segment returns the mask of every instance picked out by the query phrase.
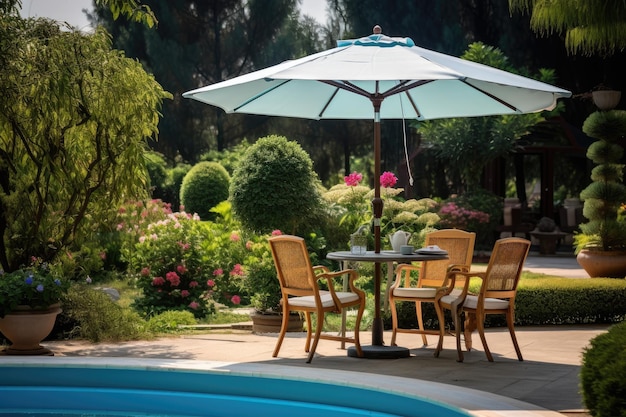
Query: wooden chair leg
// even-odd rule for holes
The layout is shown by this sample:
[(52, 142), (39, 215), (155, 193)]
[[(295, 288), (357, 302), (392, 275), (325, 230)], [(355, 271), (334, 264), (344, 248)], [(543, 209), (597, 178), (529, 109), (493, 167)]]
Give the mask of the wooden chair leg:
[(324, 320), (324, 312), (319, 312), (315, 315), (317, 315), (317, 320), (315, 334), (312, 346), (309, 352), (308, 358), (306, 363), (310, 363), (312, 361), (317, 345), (319, 341), (323, 326)]
[(439, 328), (439, 338), (436, 350), (434, 354), (435, 357), (439, 357), (440, 352), (443, 348), (443, 341), (445, 333), (445, 329), (444, 314), (442, 308), (437, 301), (434, 305), (436, 312), (438, 320)]
[(476, 314), (472, 312), (465, 312), (466, 316), (464, 327), (464, 336), (466, 348), (467, 352), (471, 351), (473, 343), (472, 340), (472, 335), (473, 331), (477, 328)]
[(392, 321), (392, 335), (390, 345), (392, 346), (396, 346), (396, 340), (398, 324), (398, 319), (397, 315), (396, 302), (392, 300), (389, 304), (389, 307), (391, 311)]
[(464, 358), (463, 353), (461, 347), (460, 335), (461, 331), (460, 318), (460, 311), (458, 311), (458, 306), (453, 304), (451, 307), (451, 313), (452, 313), (455, 330), (456, 345), (458, 358), (457, 359), (458, 362), (463, 362)]
[(360, 343), (360, 326), (365, 307), (363, 302), (359, 307), (356, 319), (354, 334), (354, 338), (355, 348), (357, 352), (357, 357), (364, 357), (363, 352)]
[(306, 313), (305, 311), (305, 317), (307, 332), (307, 336), (305, 342), (305, 352), (309, 352), (310, 350), (311, 338), (312, 330), (312, 326), (311, 313), (307, 311)]
[(281, 324), (281, 327), (278, 339), (272, 356), (277, 357), (282, 344), (284, 338), (288, 328), (289, 316), (289, 310), (285, 309), (284, 311), (283, 309), (283, 316)]
[(516, 336), (514, 329), (514, 317), (513, 313), (511, 313), (506, 315), (507, 321), (507, 326), (509, 330), (514, 347), (519, 361), (523, 361), (523, 359), (522, 354), (517, 341)]
[[(417, 301), (415, 302), (416, 308), (416, 312), (419, 330), (424, 331), (424, 327), (422, 311), (422, 305), (421, 301)], [(423, 345), (426, 346), (428, 345), (426, 335), (422, 332), (422, 337)]]
[(494, 361), (490, 351), (488, 347), (484, 332), (484, 316), (482, 316), (479, 320), (477, 317), (477, 327), (487, 358), (489, 362), (493, 362)]

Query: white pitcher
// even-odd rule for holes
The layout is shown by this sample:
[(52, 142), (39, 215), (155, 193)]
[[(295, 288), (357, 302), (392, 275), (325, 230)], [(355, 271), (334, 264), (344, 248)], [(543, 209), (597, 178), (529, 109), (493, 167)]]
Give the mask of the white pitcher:
[(397, 231), (392, 235), (388, 235), (392, 248), (394, 252), (399, 252), (402, 245), (407, 245), (411, 236), (411, 233), (403, 231)]

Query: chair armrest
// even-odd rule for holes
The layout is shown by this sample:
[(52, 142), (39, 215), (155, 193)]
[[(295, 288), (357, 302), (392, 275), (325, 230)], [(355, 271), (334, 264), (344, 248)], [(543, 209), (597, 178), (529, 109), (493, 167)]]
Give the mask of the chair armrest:
[[(416, 271), (421, 274), (422, 265), (421, 263), (417, 265), (411, 264), (402, 264), (397, 266), (395, 273), (395, 278), (392, 284), (390, 285), (389, 290), (390, 294), (395, 289), (402, 286), (403, 282), (402, 275), (403, 271), (407, 270)], [(411, 287), (405, 282), (404, 285), (406, 287)], [(405, 281), (407, 281), (407, 277), (405, 277)], [(407, 272), (410, 276), (410, 272), (408, 271)], [(409, 275), (408, 280), (411, 280)]]
[(314, 273), (317, 275), (321, 273), (328, 273), (330, 272), (329, 268), (323, 265), (318, 265), (312, 267)]
[(462, 292), (457, 299), (465, 299), (469, 289), (470, 278), (477, 277), (481, 279), (485, 279), (485, 272), (456, 271), (449, 271), (446, 276), (443, 287), (446, 291), (445, 295), (450, 294), (455, 287), (458, 277), (463, 277), (464, 284), (463, 287)]
[(350, 291), (356, 293), (360, 298), (365, 299), (365, 292), (357, 287), (354, 282), (358, 277), (357, 271), (353, 269), (347, 269), (343, 270), (334, 272), (325, 272), (318, 275), (317, 276), (318, 281), (325, 280), (327, 283), (328, 289), (336, 305), (341, 305), (336, 295), (332, 279), (348, 274), (348, 282)]
[(471, 267), (471, 265), (463, 264), (450, 264), (448, 267), (448, 272), (454, 271), (465, 272), (469, 272)]

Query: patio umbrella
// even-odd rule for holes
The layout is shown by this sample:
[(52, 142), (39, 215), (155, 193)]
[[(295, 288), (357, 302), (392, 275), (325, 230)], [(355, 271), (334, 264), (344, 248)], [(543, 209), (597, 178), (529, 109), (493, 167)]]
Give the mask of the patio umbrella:
[[(380, 119), (404, 119), (425, 120), (442, 118), (531, 113), (555, 108), (558, 98), (571, 96), (571, 92), (534, 80), (476, 63), (418, 47), (410, 38), (389, 37), (382, 34), (380, 27), (375, 26), (373, 35), (355, 40), (338, 41), (338, 47), (183, 93), (183, 97), (190, 98), (219, 107), (227, 112), (315, 119), (370, 119), (374, 121), (374, 184), (375, 196), (373, 200), (375, 253), (381, 250), (380, 227), (383, 205), (380, 195), (380, 172), (381, 150)], [(380, 264), (376, 264), (375, 273), (376, 301), (379, 306)], [(375, 324), (382, 321), (377, 313)]]

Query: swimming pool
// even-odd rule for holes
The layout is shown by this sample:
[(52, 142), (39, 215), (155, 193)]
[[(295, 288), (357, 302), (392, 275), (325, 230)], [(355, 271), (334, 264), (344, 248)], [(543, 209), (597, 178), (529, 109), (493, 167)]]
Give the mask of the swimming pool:
[(504, 415), (511, 416), (520, 411), (525, 416), (533, 416), (528, 404), (494, 395), (447, 385), (411, 379), (345, 371), (313, 369), (266, 364), (150, 359), (49, 357), (0, 357), (0, 415), (55, 413), (59, 415), (103, 415), (105, 411), (110, 415), (191, 416), (291, 416), (304, 417), (385, 416), (452, 417), (488, 415), (493, 416)]

